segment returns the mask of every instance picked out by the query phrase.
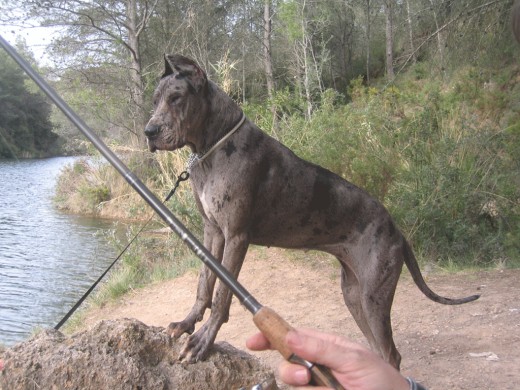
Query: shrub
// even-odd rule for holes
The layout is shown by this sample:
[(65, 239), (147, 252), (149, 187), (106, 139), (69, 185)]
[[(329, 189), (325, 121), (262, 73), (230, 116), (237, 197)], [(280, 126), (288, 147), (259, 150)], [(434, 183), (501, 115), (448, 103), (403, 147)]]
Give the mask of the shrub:
[(451, 88), (442, 82), (403, 79), (403, 83), (380, 89), (365, 87), (358, 78), (352, 82), (349, 92), (352, 102), (346, 105), (333, 103), (339, 101), (329, 92), (322, 97), (322, 103), (308, 122), (299, 111), (287, 111), (283, 125), (276, 133), (279, 139), (302, 157), (328, 168), (367, 191), (385, 203), (406, 235), (412, 242), (417, 253), (442, 265), (476, 266), (520, 266), (520, 260), (520, 178), (518, 174), (520, 170), (520, 107), (515, 102), (515, 92), (499, 93), (485, 86), (498, 84), (496, 89), (505, 90), (494, 78), (508, 82), (508, 77), (470, 71), (459, 74), (455, 84), (459, 87)]
[[(305, 117), (300, 98), (289, 90), (279, 91), (274, 100), (278, 115), (279, 126), (273, 131), (270, 103), (245, 105), (243, 109), (258, 125), (293, 150), (297, 155), (327, 168), (366, 190), (385, 204), (421, 256), (444, 265), (520, 266), (520, 133), (520, 87), (512, 81), (516, 69), (480, 70), (469, 67), (458, 72), (450, 82), (425, 78), (423, 69), (419, 65), (416, 69), (420, 76), (403, 77), (399, 83), (378, 88), (364, 86), (362, 79), (355, 79), (348, 90), (351, 101), (345, 105), (345, 98), (336, 92), (328, 90), (319, 99), (321, 103), (309, 121)], [(118, 178), (108, 170), (93, 174), (88, 165), (80, 164), (75, 169), (90, 186), (86, 197), (104, 201), (103, 208), (119, 199), (124, 199), (122, 206), (137, 216), (150, 215), (139, 208), (147, 209), (128, 194), (132, 189), (117, 189)], [(174, 184), (177, 175), (184, 170), (185, 152), (154, 154), (145, 165), (142, 156), (135, 160), (137, 169), (155, 193), (166, 194)], [(174, 214), (198, 236), (202, 237), (202, 223), (188, 185), (182, 185), (169, 205)], [(78, 186), (81, 181), (64, 179), (64, 188)], [(101, 183), (109, 183), (109, 191)], [(158, 274), (170, 273), (158, 270)]]
[[(518, 154), (512, 154), (507, 150), (513, 145), (518, 145), (518, 138), (501, 128), (496, 119), (488, 114), (489, 107), (468, 104), (484, 98), (473, 93), (473, 89), (480, 89), (475, 83), (475, 74), (470, 72), (456, 85), (471, 86), (471, 93), (462, 93), (460, 88), (451, 91), (442, 91), (442, 85), (431, 88), (422, 101), (416, 101), (417, 110), (406, 119), (400, 143), (404, 165), (389, 194), (389, 207), (414, 243), (429, 258), (441, 262), (455, 260), (460, 264), (472, 264), (480, 266), (493, 266), (497, 264), (519, 266), (519, 247), (510, 237), (520, 238), (518, 201), (520, 197), (518, 182)], [(494, 110), (500, 111), (508, 102), (497, 101)]]

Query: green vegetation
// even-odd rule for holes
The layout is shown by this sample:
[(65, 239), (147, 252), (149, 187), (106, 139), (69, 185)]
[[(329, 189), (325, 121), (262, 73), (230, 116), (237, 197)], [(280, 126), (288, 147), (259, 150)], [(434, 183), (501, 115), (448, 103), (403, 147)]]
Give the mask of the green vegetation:
[[(178, 277), (190, 270), (197, 270), (200, 266), (200, 261), (194, 254), (190, 252), (180, 239), (171, 232), (166, 232), (160, 229), (160, 225), (154, 218), (137, 237), (135, 241), (131, 244), (99, 287), (95, 290), (93, 295), (86, 301), (86, 305), (76, 312), (65, 324), (65, 331), (71, 333), (82, 327), (84, 315), (90, 306), (99, 307), (116, 300), (127, 293), (144, 286)], [(107, 240), (114, 245), (119, 254), (134, 237), (145, 223), (145, 220), (129, 227), (123, 237), (118, 233), (121, 229), (117, 227), (107, 234)]]
[[(101, 305), (115, 299), (132, 290), (156, 282), (178, 276), (190, 269), (200, 267), (200, 262), (178, 237), (157, 218), (152, 211), (111, 166), (96, 159), (77, 159), (74, 164), (67, 167), (61, 173), (56, 189), (55, 202), (58, 208), (68, 212), (115, 218), (132, 222), (121, 237), (121, 227), (114, 228), (106, 237), (119, 254), (146, 223), (148, 224), (129, 247), (91, 300), (90, 304)], [(176, 179), (171, 170), (180, 172), (181, 156), (164, 153), (151, 160), (148, 153), (141, 162), (136, 154), (123, 156), (124, 161), (138, 177), (148, 177), (146, 184), (160, 197), (165, 197), (173, 186)], [(167, 205), (178, 218), (198, 237), (202, 237), (202, 222), (194, 204), (189, 185), (185, 184), (179, 187), (174, 197)], [(81, 312), (72, 318), (69, 328), (74, 329), (74, 323), (81, 322)], [(95, 196), (103, 196), (103, 200), (95, 201)]]
[[(233, 0), (213, 3), (205, 0), (82, 2), (26, 2), (15, 0), (6, 3), (0, 19), (8, 20), (38, 14), (42, 24), (62, 27), (62, 31), (50, 46), (55, 62), (53, 84), (77, 112), (95, 129), (156, 194), (166, 194), (184, 168), (186, 151), (153, 154), (144, 152), (143, 128), (149, 116), (152, 92), (162, 71), (163, 54), (178, 52), (196, 59), (213, 79), (241, 104), (249, 118), (304, 158), (323, 166), (365, 189), (386, 205), (422, 260), (449, 269), (468, 267), (520, 267), (520, 48), (511, 33), (511, 0), (434, 1), (430, 0), (372, 1)], [(100, 162), (79, 161), (63, 173), (57, 190), (56, 203), (64, 210), (135, 221), (147, 220), (151, 211), (112, 168)], [(177, 240), (145, 236), (121, 263), (120, 273), (112, 276), (110, 297), (156, 279), (177, 273), (169, 266), (191, 256)], [(198, 237), (202, 237), (201, 222), (188, 185), (183, 184), (168, 206)], [(61, 116), (53, 115), (59, 131), (74, 151), (85, 143)]]
[[(104, 288), (97, 293), (94, 299), (94, 304), (100, 304), (117, 298), (131, 290), (141, 287), (148, 284), (173, 278), (181, 275), (189, 269), (198, 268), (199, 262), (195, 255), (189, 254), (178, 238), (171, 233), (166, 235), (149, 233), (145, 231), (124, 254), (120, 261), (119, 272), (114, 272), (109, 275)], [(112, 238), (118, 250), (122, 250), (137, 232), (137, 226), (128, 230), (124, 240)]]
[[(278, 130), (272, 134), (302, 157), (324, 166), (365, 189), (384, 203), (412, 243), (419, 258), (448, 269), (475, 267), (520, 267), (520, 113), (518, 84), (514, 82), (520, 70), (519, 66), (514, 65), (494, 71), (481, 72), (470, 66), (459, 72), (448, 82), (417, 77), (420, 70), (413, 68), (390, 86), (367, 87), (358, 79), (353, 80), (349, 89), (349, 98), (327, 89), (321, 98), (322, 105), (308, 121), (297, 108), (285, 116)], [(173, 185), (175, 174), (183, 170), (184, 152), (153, 154), (155, 159), (143, 174), (150, 179), (148, 183), (156, 193), (166, 193)], [(161, 271), (150, 263), (145, 254), (137, 253), (124, 262), (124, 271), (113, 277), (110, 295), (117, 295), (119, 290), (125, 291), (158, 273), (175, 274), (172, 270)], [(184, 183), (170, 203), (171, 210), (202, 238), (200, 219), (194, 206), (189, 187)], [(262, 124), (270, 120), (270, 106), (266, 105), (244, 105), (245, 114)], [(137, 244), (152, 253), (159, 248), (183, 248), (182, 242), (158, 243), (152, 239)], [(167, 268), (185, 254), (154, 253)], [(286, 91), (278, 95), (279, 102), (298, 104), (297, 98)], [(135, 282), (136, 274), (147, 276)], [(103, 181), (114, 182), (117, 178), (113, 172), (114, 177)]]
[(37, 157), (42, 157), (56, 154), (60, 147), (58, 136), (52, 131), (53, 127), (50, 120), (51, 110), (51, 105), (47, 102), (42, 93), (30, 91), (35, 88), (29, 84), (29, 79), (22, 70), (2, 49), (0, 55), (0, 104), (0, 158)]
[[(461, 266), (493, 267), (497, 266), (520, 267), (520, 131), (519, 89), (515, 79), (519, 75), (520, 66), (515, 66), (484, 72), (473, 67), (461, 71), (448, 82), (431, 79), (416, 79), (414, 68), (390, 86), (379, 88), (364, 86), (358, 78), (351, 83), (350, 93), (351, 103), (339, 103), (345, 99), (333, 91), (326, 91), (322, 99), (323, 104), (309, 122), (298, 115), (287, 116), (276, 136), (301, 156), (326, 167), (367, 190), (386, 205), (421, 257), (445, 267), (454, 261)], [(258, 107), (244, 107), (251, 117), (269, 118), (268, 106), (262, 113)]]

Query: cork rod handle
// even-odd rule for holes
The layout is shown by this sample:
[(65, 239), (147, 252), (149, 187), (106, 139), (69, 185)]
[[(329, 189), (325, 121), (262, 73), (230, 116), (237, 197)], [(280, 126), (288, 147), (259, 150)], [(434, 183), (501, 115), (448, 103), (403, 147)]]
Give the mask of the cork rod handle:
[(290, 325), (280, 316), (273, 310), (264, 306), (253, 316), (253, 321), (257, 327), (269, 341), (272, 347), (278, 351), (286, 360), (303, 365), (308, 368), (311, 374), (311, 383), (316, 385), (323, 386), (338, 390), (345, 390), (336, 380), (328, 368), (320, 365), (308, 362), (294, 355), (285, 342), (285, 338), (288, 332), (295, 329)]

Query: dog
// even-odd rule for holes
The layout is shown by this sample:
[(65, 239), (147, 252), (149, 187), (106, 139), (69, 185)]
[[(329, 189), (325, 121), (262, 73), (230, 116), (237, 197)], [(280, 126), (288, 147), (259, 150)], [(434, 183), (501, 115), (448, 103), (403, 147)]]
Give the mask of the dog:
[[(314, 249), (333, 254), (341, 264), (341, 287), (345, 303), (372, 349), (398, 370), (401, 359), (393, 340), (390, 313), (396, 287), (404, 262), (418, 287), (432, 301), (450, 305), (466, 303), (478, 299), (478, 295), (457, 299), (444, 298), (433, 292), (425, 283), (411, 248), (383, 205), (361, 189), (328, 170), (299, 158), (289, 149), (263, 132), (244, 116), (239, 106), (207, 76), (197, 63), (181, 55), (167, 55), (165, 59), (165, 70), (153, 95), (153, 113), (145, 129), (149, 151), (174, 150), (187, 146), (192, 152), (189, 165), (190, 181), (197, 205), (204, 221), (204, 245), (236, 279), (250, 244), (288, 248)], [(205, 358), (222, 324), (228, 321), (232, 294), (221, 282), (213, 295), (216, 276), (204, 266), (200, 273), (195, 304), (184, 321), (171, 323), (166, 331), (175, 339), (186, 333), (190, 334), (180, 359), (195, 362)], [(204, 312), (210, 307), (210, 318), (194, 333), (196, 323), (202, 321)]]

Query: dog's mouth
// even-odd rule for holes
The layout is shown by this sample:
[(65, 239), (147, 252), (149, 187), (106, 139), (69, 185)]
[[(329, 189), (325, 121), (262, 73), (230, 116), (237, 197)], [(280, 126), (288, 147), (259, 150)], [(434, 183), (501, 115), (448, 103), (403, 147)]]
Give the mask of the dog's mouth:
[(157, 134), (152, 136), (147, 136), (147, 143), (149, 151), (153, 153), (159, 150), (164, 150), (173, 151), (182, 148), (187, 144), (182, 140), (165, 140)]
[(146, 139), (148, 148), (151, 153), (153, 153), (158, 150), (157, 146), (155, 145), (154, 140), (158, 137), (156, 136), (147, 136)]
[(152, 143), (151, 143), (149, 139), (147, 139), (148, 148), (151, 153), (153, 153), (157, 151), (158, 150), (156, 146)]

